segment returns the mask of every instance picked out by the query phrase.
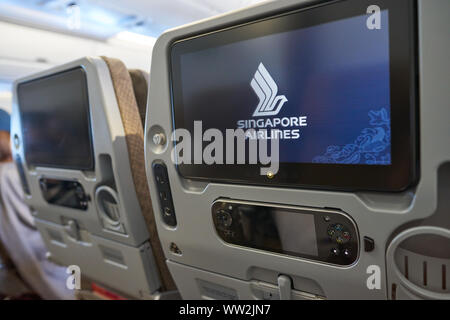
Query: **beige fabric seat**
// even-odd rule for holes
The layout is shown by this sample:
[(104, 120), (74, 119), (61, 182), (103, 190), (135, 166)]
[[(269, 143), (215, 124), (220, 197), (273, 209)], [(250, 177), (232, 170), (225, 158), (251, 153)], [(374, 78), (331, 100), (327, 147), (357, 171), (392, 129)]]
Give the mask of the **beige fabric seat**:
[(113, 84), (125, 132), (130, 164), (135, 188), (141, 209), (149, 230), (150, 236), (149, 240), (158, 268), (162, 285), (161, 291), (170, 291), (177, 289), (167, 267), (162, 247), (158, 235), (148, 186), (146, 178), (144, 152), (144, 127), (147, 101), (148, 77), (145, 73), (139, 70), (127, 70), (126, 66), (118, 59), (102, 57), (109, 69)]

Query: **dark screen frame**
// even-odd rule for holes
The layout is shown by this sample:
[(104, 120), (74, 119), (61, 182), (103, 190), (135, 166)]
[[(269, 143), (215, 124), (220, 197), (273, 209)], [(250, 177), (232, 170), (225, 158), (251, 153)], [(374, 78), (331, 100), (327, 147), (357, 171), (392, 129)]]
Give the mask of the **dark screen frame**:
[[(92, 131), (90, 111), (90, 105), (86, 71), (81, 65), (73, 68), (26, 81), (22, 82), (17, 85), (17, 91), (18, 101), (17, 105), (19, 110), (21, 125), (21, 131), (23, 142), (23, 148), (26, 162), (28, 166), (43, 167), (87, 171), (93, 171), (95, 167)], [(54, 163), (34, 161), (30, 160), (26, 148), (27, 143), (25, 142), (26, 138), (23, 126), (23, 112), (20, 111), (19, 91), (21, 86), (35, 82), (47, 79), (61, 76), (74, 71), (78, 71), (81, 72), (82, 80), (83, 84), (82, 85), (83, 92), (82, 93), (84, 104), (87, 109), (86, 111), (87, 119), (89, 147), (89, 154), (79, 158), (88, 158), (85, 165), (65, 165)]]
[(180, 59), (181, 55), (238, 41), (338, 20), (364, 14), (369, 5), (376, 4), (383, 10), (387, 9), (389, 13), (390, 79), (391, 97), (391, 165), (364, 165), (297, 163), (280, 163), (278, 173), (272, 178), (260, 175), (261, 165), (211, 165), (177, 164), (177, 170), (182, 177), (189, 179), (230, 183), (267, 185), (271, 186), (302, 187), (349, 191), (373, 191), (396, 192), (403, 191), (416, 184), (419, 178), (418, 139), (418, 118), (417, 41), (416, 2), (412, 0), (376, 0), (345, 0), (326, 3), (310, 8), (295, 10), (249, 22), (175, 41), (170, 46), (170, 78), (172, 111), (174, 128), (185, 128), (184, 123), (181, 80), (176, 76), (181, 72)]

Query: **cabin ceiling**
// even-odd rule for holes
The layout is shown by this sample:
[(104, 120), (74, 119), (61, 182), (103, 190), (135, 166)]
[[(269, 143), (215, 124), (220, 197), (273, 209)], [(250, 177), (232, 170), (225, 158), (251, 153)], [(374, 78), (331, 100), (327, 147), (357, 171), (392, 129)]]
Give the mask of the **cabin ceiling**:
[(0, 47), (0, 109), (11, 110), (11, 82), (26, 75), (85, 56), (95, 56), (104, 55), (116, 57), (125, 62), (128, 67), (150, 71), (151, 51), (156, 38), (165, 30), (261, 2), (263, 0), (0, 0), (0, 34), (2, 34), (2, 43)]
[(233, 10), (257, 3), (262, 0), (125, 0), (1, 0), (0, 5), (0, 20), (28, 26), (38, 28), (104, 40), (122, 31), (127, 31), (149, 36), (156, 37), (161, 34), (164, 30)]

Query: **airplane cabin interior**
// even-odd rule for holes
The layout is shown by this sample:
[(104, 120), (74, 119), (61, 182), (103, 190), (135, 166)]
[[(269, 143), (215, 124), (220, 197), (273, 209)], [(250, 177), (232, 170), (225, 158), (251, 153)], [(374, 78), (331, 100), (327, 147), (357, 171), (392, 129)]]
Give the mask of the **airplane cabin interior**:
[(4, 0), (0, 2), (0, 286), (0, 300), (171, 300), (179, 304), (184, 300), (228, 300), (270, 303), (274, 300), (450, 300), (450, 0), (226, 0), (127, 0)]

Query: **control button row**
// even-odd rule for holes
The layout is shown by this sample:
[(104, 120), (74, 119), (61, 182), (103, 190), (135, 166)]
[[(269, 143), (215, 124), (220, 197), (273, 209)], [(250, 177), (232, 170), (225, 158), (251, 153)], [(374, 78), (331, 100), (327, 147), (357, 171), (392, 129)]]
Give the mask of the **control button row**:
[(334, 247), (334, 248), (331, 249), (331, 254), (336, 257), (342, 255), (346, 258), (350, 258), (352, 257), (352, 253), (350, 249), (346, 248), (341, 251), (339, 248)]
[(161, 215), (164, 222), (168, 225), (174, 227), (177, 225), (177, 222), (173, 203), (168, 175), (167, 169), (165, 165), (161, 163), (154, 163), (153, 166), (153, 170), (160, 202), (161, 211)]

